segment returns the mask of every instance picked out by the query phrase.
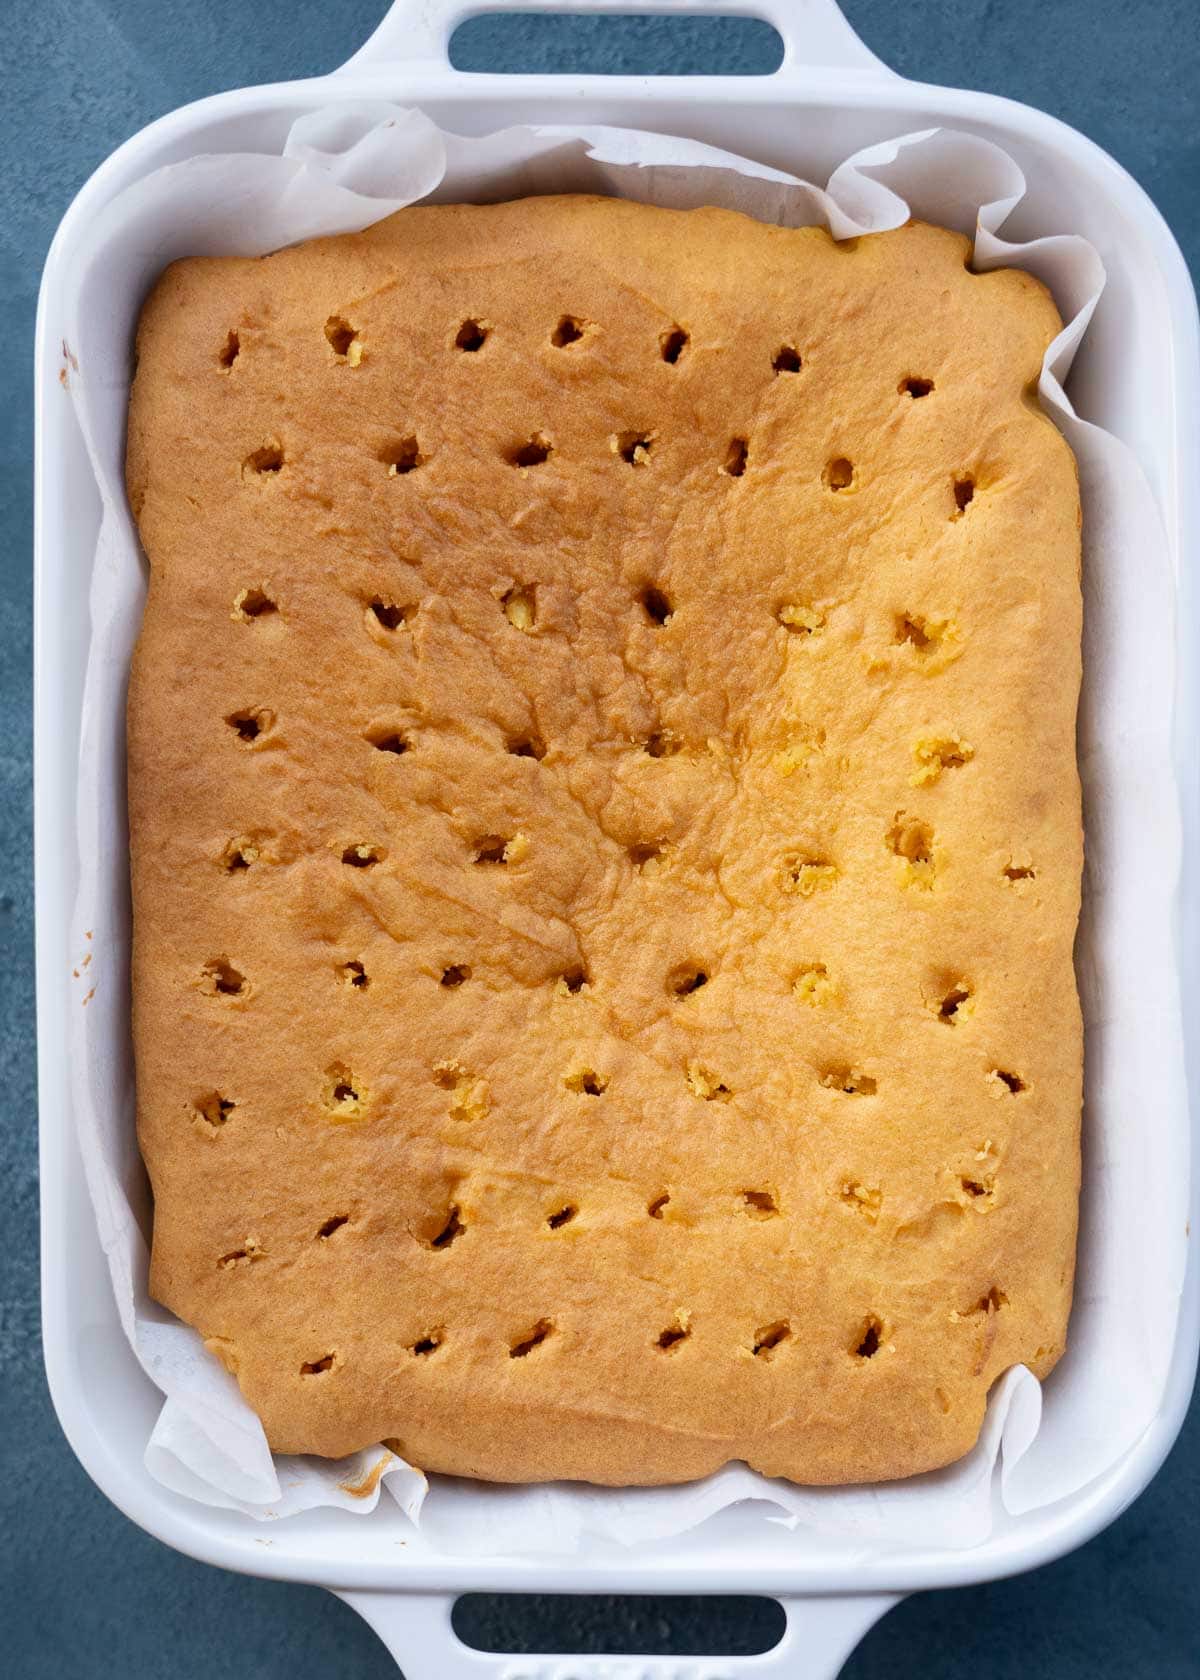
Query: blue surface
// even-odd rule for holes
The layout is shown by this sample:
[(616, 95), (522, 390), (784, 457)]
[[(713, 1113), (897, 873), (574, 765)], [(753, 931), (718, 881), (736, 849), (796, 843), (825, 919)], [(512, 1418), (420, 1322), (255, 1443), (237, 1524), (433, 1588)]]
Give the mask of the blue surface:
[[(69, 1452), (50, 1408), (39, 1357), (36, 1256), (36, 1166), (30, 843), (30, 461), (32, 444), (29, 360), (38, 279), (46, 247), (73, 192), (117, 144), (162, 112), (221, 88), (312, 74), (332, 67), (364, 39), (382, 11), (382, 0), (196, 0), (179, 7), (150, 0), (5, 0), (0, 10), (0, 288), (10, 324), (0, 371), (0, 696), (9, 721), (0, 750), (0, 1014), (0, 1194), (8, 1235), (0, 1255), (0, 1364), (5, 1426), (0, 1436), (0, 1646), (6, 1671), (21, 1680), (122, 1675), (180, 1680), (289, 1680), (297, 1673), (383, 1679), (396, 1671), (369, 1630), (327, 1593), (224, 1575), (173, 1554), (130, 1525), (93, 1488)], [(1200, 1677), (1200, 1412), (1195, 1405), (1178, 1447), (1150, 1489), (1114, 1527), (1075, 1555), (1024, 1579), (907, 1600), (868, 1637), (845, 1671), (846, 1680), (1005, 1680)], [(1111, 151), (1151, 192), (1173, 227), (1196, 274), (1200, 269), (1200, 14), (1195, 0), (844, 0), (847, 16), (885, 62), (914, 78), (999, 92), (1057, 113)], [(778, 52), (768, 32), (717, 23), (609, 20), (476, 22), (463, 27), (454, 53), (460, 68), (769, 71)], [(694, 1614), (674, 1603), (555, 1605), (536, 1601), (472, 1603), (460, 1624), (487, 1645), (694, 1650)], [(761, 1625), (760, 1613), (717, 1604), (707, 1625), (724, 1649), (745, 1648)]]

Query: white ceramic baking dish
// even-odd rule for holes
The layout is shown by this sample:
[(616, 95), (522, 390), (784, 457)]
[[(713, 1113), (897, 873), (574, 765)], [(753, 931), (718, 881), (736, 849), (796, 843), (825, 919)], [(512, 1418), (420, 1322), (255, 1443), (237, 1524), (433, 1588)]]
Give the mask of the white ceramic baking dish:
[[(469, 75), (450, 69), (446, 46), (456, 24), (476, 11), (545, 9), (549, 0), (397, 0), (374, 37), (330, 78), (225, 93), (166, 116), (125, 144), (90, 179), (63, 220), (46, 265), (38, 318), (35, 644), (37, 944), (45, 1356), (53, 1399), (72, 1447), (97, 1483), (136, 1523), (191, 1556), (248, 1573), (321, 1584), (341, 1594), (377, 1629), (413, 1680), (461, 1676), (710, 1677), (785, 1671), (831, 1677), (863, 1632), (899, 1595), (922, 1588), (975, 1582), (1036, 1566), (1089, 1539), (1139, 1493), (1171, 1447), (1186, 1409), (1195, 1370), (1200, 1284), (1190, 1265), (1161, 1412), (1131, 1453), (1076, 1496), (1018, 1519), (999, 1512), (991, 1539), (968, 1552), (929, 1547), (848, 1560), (848, 1550), (797, 1548), (789, 1531), (734, 1507), (683, 1537), (634, 1553), (598, 1546), (561, 1561), (440, 1555), (386, 1500), (369, 1520), (317, 1510), (271, 1527), (172, 1495), (148, 1476), (142, 1456), (161, 1401), (125, 1341), (95, 1230), (74, 1133), (65, 1043), (70, 971), (69, 917), (79, 877), (75, 800), (91, 571), (101, 508), (64, 380), (62, 310), (66, 276), (95, 215), (118, 191), (162, 165), (200, 152), (277, 151), (297, 113), (329, 99), (378, 98), (419, 105), (446, 128), (470, 134), (526, 122), (613, 124), (687, 135), (819, 181), (853, 149), (905, 132), (944, 124), (995, 140), (1025, 171), (1030, 191), (1004, 232), (1011, 239), (1069, 228), (1093, 241), (1108, 268), (1108, 286), (1070, 385), (1076, 409), (1126, 441), (1143, 464), (1163, 514), (1180, 604), (1176, 740), (1188, 856), (1197, 841), (1196, 590), (1191, 574), (1200, 526), (1200, 389), (1195, 298), (1178, 248), (1147, 196), (1103, 151), (1057, 121), (1004, 99), (901, 81), (865, 50), (830, 0), (722, 0), (716, 10), (768, 19), (786, 44), (781, 69), (769, 78), (670, 79)], [(789, 1623), (782, 1643), (764, 1657), (700, 1661), (662, 1658), (506, 1658), (469, 1651), (450, 1630), (450, 1608), (463, 1590), (773, 1594), (785, 1604)], [(1179, 924), (1185, 998), (1196, 978), (1195, 872), (1185, 868)], [(652, 12), (704, 10), (702, 0), (653, 0)], [(586, 0), (584, 11), (644, 9), (614, 0)]]

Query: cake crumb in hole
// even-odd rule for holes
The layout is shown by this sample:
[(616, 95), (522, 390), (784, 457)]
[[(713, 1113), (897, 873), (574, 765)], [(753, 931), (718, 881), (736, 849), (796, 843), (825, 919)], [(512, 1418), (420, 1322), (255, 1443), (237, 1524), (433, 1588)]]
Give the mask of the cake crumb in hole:
[(231, 965), (227, 957), (222, 956), (212, 959), (204, 965), (202, 972), (202, 986), (211, 995), (235, 997), (244, 995), (248, 989), (246, 977)]
[(347, 1224), (349, 1216), (343, 1215), (334, 1215), (324, 1221), (320, 1227), (317, 1234), (319, 1240), (328, 1240), (337, 1231)]
[(441, 1327), (427, 1331), (412, 1344), (409, 1350), (415, 1357), (427, 1357), (436, 1352), (443, 1344), (445, 1333)]
[(429, 1245), (432, 1249), (440, 1251), (450, 1247), (465, 1230), (458, 1205), (450, 1205), (442, 1229), (431, 1239)]
[(989, 1198), (994, 1192), (994, 1179), (979, 1180), (963, 1176), (960, 1180), (960, 1187), (963, 1193), (974, 1200), (983, 1200)]
[(951, 619), (935, 618), (913, 613), (900, 613), (894, 618), (893, 645), (901, 649), (911, 649), (918, 660), (929, 662), (931, 669), (938, 669), (937, 656), (942, 655), (942, 662), (954, 653), (959, 637), (958, 625)]
[(546, 1223), (550, 1229), (557, 1230), (574, 1219), (578, 1211), (574, 1205), (566, 1204), (548, 1216)]
[(829, 461), (823, 475), (825, 485), (830, 491), (837, 492), (850, 488), (855, 480), (855, 470), (851, 461), (845, 457), (836, 457)]
[(303, 1363), (300, 1368), (301, 1376), (311, 1376), (329, 1372), (333, 1368), (335, 1361), (335, 1356), (331, 1353), (310, 1362)]
[(260, 618), (266, 617), (278, 611), (277, 604), (269, 595), (264, 587), (253, 586), (241, 590), (235, 598), (230, 616), (236, 621), (248, 623)]
[(744, 1210), (749, 1217), (761, 1220), (778, 1216), (780, 1211), (774, 1194), (766, 1190), (743, 1190), (741, 1194)]
[(238, 874), (249, 870), (260, 858), (260, 850), (256, 842), (247, 837), (239, 837), (229, 841), (222, 854), (221, 861), (224, 870), (230, 874)]
[(807, 898), (818, 892), (831, 890), (837, 881), (839, 873), (837, 866), (826, 857), (793, 857), (785, 860), (783, 886), (785, 891)]
[(327, 339), (336, 356), (346, 361), (352, 366), (357, 366), (361, 362), (362, 347), (358, 337), (358, 331), (344, 317), (334, 315), (327, 319), (324, 330)]
[(218, 353), (218, 360), (222, 368), (227, 371), (231, 370), (240, 352), (240, 338), (237, 329), (231, 329)]
[(874, 1316), (868, 1316), (855, 1334), (851, 1349), (852, 1353), (859, 1358), (865, 1359), (873, 1357), (881, 1346), (884, 1334), (884, 1328), (880, 1320)]
[(703, 1066), (698, 1062), (694, 1061), (688, 1064), (686, 1076), (688, 1086), (694, 1096), (702, 1100), (727, 1102), (731, 1100), (733, 1092), (719, 1076)]
[(690, 342), (690, 337), (686, 330), (676, 324), (662, 334), (659, 339), (661, 359), (665, 362), (672, 365), (677, 364)]
[(518, 840), (524, 840), (524, 836), (514, 836), (511, 841), (499, 835), (489, 834), (483, 836), (476, 841), (472, 851), (472, 861), (478, 865), (504, 865), (513, 860), (512, 850)]
[(433, 1070), (434, 1081), (441, 1088), (450, 1092), (448, 1110), (451, 1120), (467, 1123), (483, 1121), (490, 1111), (490, 1089), (486, 1080), (477, 1078), (456, 1061), (444, 1061), (436, 1064)]
[(663, 1330), (656, 1339), (656, 1345), (659, 1350), (668, 1353), (675, 1351), (691, 1334), (689, 1313), (682, 1311), (678, 1311), (672, 1324)]
[(899, 388), (901, 394), (907, 394), (910, 398), (917, 399), (927, 396), (934, 390), (934, 381), (928, 378), (913, 376), (909, 376), (901, 380)]
[(557, 348), (566, 348), (582, 339), (587, 324), (579, 319), (570, 315), (564, 315), (559, 320), (551, 334), (551, 344)]
[(730, 441), (721, 471), (728, 476), (739, 478), (744, 475), (748, 461), (748, 439), (740, 437), (736, 437)]
[(844, 1180), (839, 1188), (839, 1196), (843, 1204), (866, 1219), (868, 1223), (873, 1224), (877, 1222), (883, 1199), (881, 1190), (877, 1187), (870, 1187), (851, 1180)]
[(916, 787), (930, 785), (938, 781), (944, 771), (963, 767), (974, 758), (974, 750), (970, 743), (958, 737), (950, 736), (930, 736), (917, 738), (912, 749), (915, 768), (909, 778), (910, 785)]
[(611, 440), (611, 447), (625, 463), (633, 467), (642, 467), (649, 463), (654, 439), (652, 434), (638, 431), (626, 431), (614, 435)]
[(657, 873), (662, 856), (663, 848), (661, 843), (648, 841), (633, 844), (628, 849), (629, 858), (634, 867), (643, 873), (650, 874)]
[(417, 437), (412, 433), (391, 441), (382, 448), (378, 457), (380, 463), (386, 466), (390, 476), (406, 475), (425, 463), (426, 457), (422, 452)]
[(509, 464), (517, 468), (526, 469), (536, 467), (546, 462), (553, 451), (553, 445), (544, 434), (536, 432), (527, 440), (511, 447), (506, 456)]
[(225, 722), (236, 734), (240, 743), (251, 746), (270, 730), (274, 721), (273, 713), (265, 709), (258, 708), (235, 712), (226, 716)]
[(271, 440), (245, 458), (242, 471), (258, 475), (278, 474), (284, 464), (284, 455), (282, 447), (278, 442)]
[(580, 966), (576, 966), (565, 971), (557, 977), (555, 987), (556, 991), (574, 996), (579, 994), (584, 988), (590, 984), (590, 978), (586, 970)]
[(487, 323), (473, 319), (466, 319), (460, 326), (455, 337), (455, 347), (463, 352), (474, 353), (481, 349), (489, 336), (491, 329)]
[(469, 966), (464, 964), (451, 964), (443, 970), (439, 982), (442, 987), (449, 989), (454, 989), (464, 984), (471, 977), (471, 970)]
[(670, 995), (681, 998), (691, 995), (708, 983), (709, 976), (703, 968), (692, 962), (686, 962), (678, 965), (669, 972), (666, 981), (666, 989)]
[(905, 864), (905, 883), (927, 889), (932, 888), (935, 865), (934, 855), (935, 835), (928, 823), (899, 812), (886, 837), (886, 843), (893, 854)]
[(672, 618), (674, 611), (673, 605), (665, 593), (656, 586), (648, 585), (641, 591), (639, 599), (647, 617), (656, 627), (662, 627)]
[(959, 1024), (970, 1016), (974, 1007), (974, 989), (969, 981), (960, 979), (948, 989), (937, 1004), (937, 1016), (940, 1021), (952, 1027)]
[(554, 1330), (552, 1322), (546, 1319), (540, 1319), (532, 1328), (521, 1336), (510, 1346), (509, 1353), (510, 1358), (524, 1358), (544, 1343)]
[(342, 963), (340, 971), (343, 983), (348, 987), (364, 991), (369, 985), (369, 978), (361, 961), (357, 960), (352, 960)]
[(789, 634), (805, 639), (815, 636), (824, 629), (827, 621), (825, 612), (815, 606), (801, 603), (785, 603), (779, 607), (776, 614), (777, 620)]
[(896, 644), (909, 644), (923, 652), (936, 638), (928, 631), (926, 621), (920, 617), (905, 614), (897, 616), (894, 638)]
[(564, 1077), (563, 1082), (566, 1088), (578, 1094), (585, 1094), (591, 1096), (599, 1096), (608, 1088), (609, 1078), (589, 1068), (569, 1071)]
[(357, 843), (346, 847), (341, 853), (341, 860), (344, 865), (360, 869), (368, 869), (376, 866), (387, 855), (381, 847), (364, 843)]
[(196, 1115), (214, 1130), (224, 1125), (234, 1111), (236, 1105), (233, 1101), (216, 1092), (211, 1092), (194, 1099), (193, 1106)]
[(775, 375), (799, 373), (802, 367), (802, 359), (795, 347), (788, 345), (783, 345), (775, 354), (772, 360), (772, 367)]
[(379, 751), (401, 756), (409, 750), (410, 743), (404, 736), (394, 729), (382, 729), (370, 733), (366, 738), (371, 745)]
[(523, 735), (511, 738), (506, 743), (506, 749), (510, 755), (541, 761), (546, 755), (546, 746), (539, 737), (532, 735)]
[(389, 631), (395, 631), (407, 622), (411, 609), (377, 598), (370, 602), (368, 610), (383, 628)]
[(865, 1074), (855, 1067), (843, 1064), (826, 1068), (819, 1073), (819, 1083), (823, 1088), (844, 1094), (874, 1096), (877, 1092), (877, 1082), (875, 1078)]
[(537, 621), (536, 610), (536, 585), (514, 584), (501, 598), (501, 605), (508, 622), (520, 631), (528, 633), (534, 629)]
[(759, 1328), (755, 1333), (752, 1351), (754, 1356), (769, 1359), (777, 1348), (781, 1346), (791, 1335), (790, 1325), (785, 1319)]
[(359, 1117), (365, 1110), (367, 1093), (356, 1080), (348, 1068), (343, 1063), (334, 1063), (326, 1071), (322, 1097), (325, 1108), (339, 1121)]
[(1018, 1074), (997, 1068), (991, 1070), (986, 1076), (993, 1095), (1000, 1096), (1006, 1094), (1017, 1095), (1027, 1090), (1026, 1083)]
[(793, 995), (810, 1007), (826, 1007), (835, 1001), (837, 994), (837, 984), (830, 976), (826, 964), (812, 963), (798, 973), (792, 984)]
[(660, 759), (677, 756), (682, 750), (684, 742), (671, 730), (666, 728), (652, 732), (643, 743), (643, 749), (651, 758)]

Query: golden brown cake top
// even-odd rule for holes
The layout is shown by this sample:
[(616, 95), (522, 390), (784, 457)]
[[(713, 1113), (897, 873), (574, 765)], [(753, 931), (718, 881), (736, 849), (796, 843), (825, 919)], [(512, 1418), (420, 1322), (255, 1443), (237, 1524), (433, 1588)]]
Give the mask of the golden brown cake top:
[(130, 420), (128, 484), (152, 570), (129, 707), (139, 1129), (156, 1196), (152, 1288), (234, 1368), (276, 1449), (338, 1455), (386, 1437), (422, 1467), (504, 1479), (683, 1480), (735, 1458), (804, 1482), (897, 1477), (950, 1461), (974, 1442), (990, 1383), (1016, 1361), (1045, 1374), (1062, 1349), (1070, 1296), (1078, 1181), (1080, 1030), (1071, 958), (1082, 853), (1073, 727), (1079, 678), (1078, 494), (1071, 453), (1032, 395), (1057, 316), (1046, 291), (1022, 272), (971, 273), (964, 239), (921, 224), (843, 244), (713, 210), (682, 213), (587, 197), (405, 210), (368, 231), (251, 260), (195, 259), (169, 268), (145, 307)]

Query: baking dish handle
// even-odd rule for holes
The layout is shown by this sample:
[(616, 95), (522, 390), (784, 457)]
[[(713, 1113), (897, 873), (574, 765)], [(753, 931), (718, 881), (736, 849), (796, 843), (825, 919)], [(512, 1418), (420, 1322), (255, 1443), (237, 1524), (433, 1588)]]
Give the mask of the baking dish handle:
[(342, 69), (351, 70), (419, 65), (449, 68), (448, 46), (455, 29), (470, 17), (496, 13), (527, 12), (645, 15), (692, 15), (743, 16), (765, 21), (774, 27), (783, 41), (783, 57), (776, 78), (807, 71), (833, 69), (892, 76), (893, 72), (867, 48), (848, 23), (835, 0), (647, 0), (643, 5), (637, 0), (394, 0), (377, 29)]
[(895, 1595), (777, 1596), (787, 1616), (785, 1629), (779, 1643), (762, 1655), (720, 1658), (618, 1655), (521, 1654), (482, 1652), (461, 1642), (450, 1623), (456, 1595), (397, 1592), (345, 1591), (338, 1595), (364, 1618), (381, 1639), (408, 1680), (785, 1680), (835, 1680), (847, 1658), (873, 1624), (900, 1600)]

